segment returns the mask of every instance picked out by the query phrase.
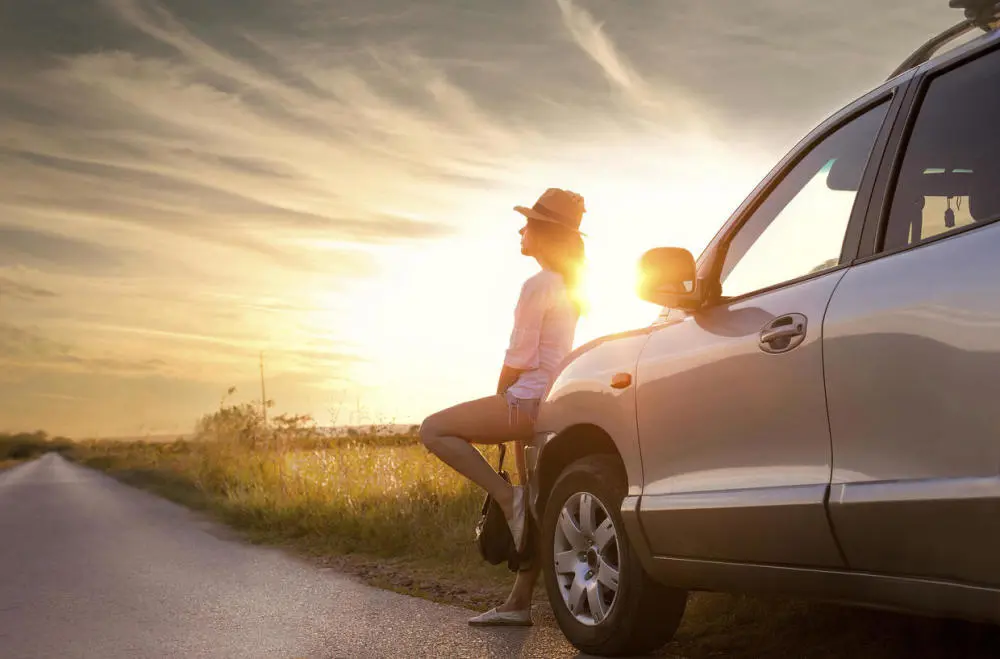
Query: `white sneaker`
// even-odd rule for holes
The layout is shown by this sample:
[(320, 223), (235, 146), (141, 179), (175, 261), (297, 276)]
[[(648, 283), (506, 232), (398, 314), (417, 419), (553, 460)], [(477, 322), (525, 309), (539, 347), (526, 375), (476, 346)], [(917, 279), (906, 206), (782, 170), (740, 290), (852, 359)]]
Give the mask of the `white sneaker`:
[(495, 608), (468, 620), (470, 626), (532, 626), (531, 613), (530, 609), (517, 611), (500, 612)]
[(523, 544), (525, 532), (526, 518), (527, 496), (525, 488), (521, 486), (516, 486), (512, 488), (513, 490), (513, 517), (507, 520), (513, 539), (516, 548), (519, 553), (523, 551)]

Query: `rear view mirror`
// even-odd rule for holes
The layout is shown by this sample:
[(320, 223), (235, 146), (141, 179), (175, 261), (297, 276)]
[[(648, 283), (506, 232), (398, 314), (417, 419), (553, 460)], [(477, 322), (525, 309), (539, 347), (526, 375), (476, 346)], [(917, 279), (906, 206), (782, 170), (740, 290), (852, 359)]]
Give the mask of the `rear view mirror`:
[(638, 294), (641, 299), (662, 306), (681, 308), (693, 308), (698, 306), (696, 279), (696, 266), (694, 258), (688, 250), (681, 248), (668, 248), (649, 249), (640, 259)]

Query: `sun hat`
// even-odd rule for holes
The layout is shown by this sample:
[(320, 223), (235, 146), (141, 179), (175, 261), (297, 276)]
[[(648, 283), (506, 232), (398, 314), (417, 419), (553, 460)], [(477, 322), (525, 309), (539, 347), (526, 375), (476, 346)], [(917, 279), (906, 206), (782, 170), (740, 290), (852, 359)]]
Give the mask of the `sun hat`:
[(583, 215), (586, 211), (583, 197), (577, 193), (557, 188), (548, 188), (539, 198), (533, 207), (515, 206), (514, 210), (531, 220), (553, 223), (558, 224), (569, 230), (585, 236), (579, 229)]

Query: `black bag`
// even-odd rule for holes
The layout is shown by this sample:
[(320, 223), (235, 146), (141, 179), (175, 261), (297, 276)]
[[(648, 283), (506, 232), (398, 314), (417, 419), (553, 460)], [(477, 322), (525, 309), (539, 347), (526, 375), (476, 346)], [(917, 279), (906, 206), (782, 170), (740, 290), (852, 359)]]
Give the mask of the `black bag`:
[[(491, 495), (487, 494), (484, 500), (480, 518), (476, 525), (475, 532), (477, 546), (481, 555), (489, 563), (495, 566), (506, 561), (511, 571), (527, 569), (531, 564), (532, 530), (531, 514), (526, 515), (526, 530), (527, 536), (523, 554), (518, 554), (503, 510)], [(497, 472), (506, 482), (511, 483), (509, 474), (502, 468), (506, 452), (506, 446), (501, 443)]]

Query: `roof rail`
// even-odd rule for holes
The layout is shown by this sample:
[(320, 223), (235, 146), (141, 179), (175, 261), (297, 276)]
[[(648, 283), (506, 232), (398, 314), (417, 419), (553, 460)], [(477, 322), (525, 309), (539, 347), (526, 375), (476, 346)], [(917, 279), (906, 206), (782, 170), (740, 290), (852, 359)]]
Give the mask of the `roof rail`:
[(995, 0), (950, 0), (949, 4), (950, 8), (963, 9), (967, 20), (982, 29), (988, 31), (997, 27), (1000, 20), (1000, 3)]
[(928, 41), (910, 55), (888, 78), (891, 79), (910, 69), (929, 61), (941, 47), (974, 29), (979, 28), (985, 31), (990, 31), (1000, 28), (1000, 3), (995, 0), (950, 0), (949, 6), (958, 9), (963, 9), (966, 17), (964, 21), (955, 25)]

